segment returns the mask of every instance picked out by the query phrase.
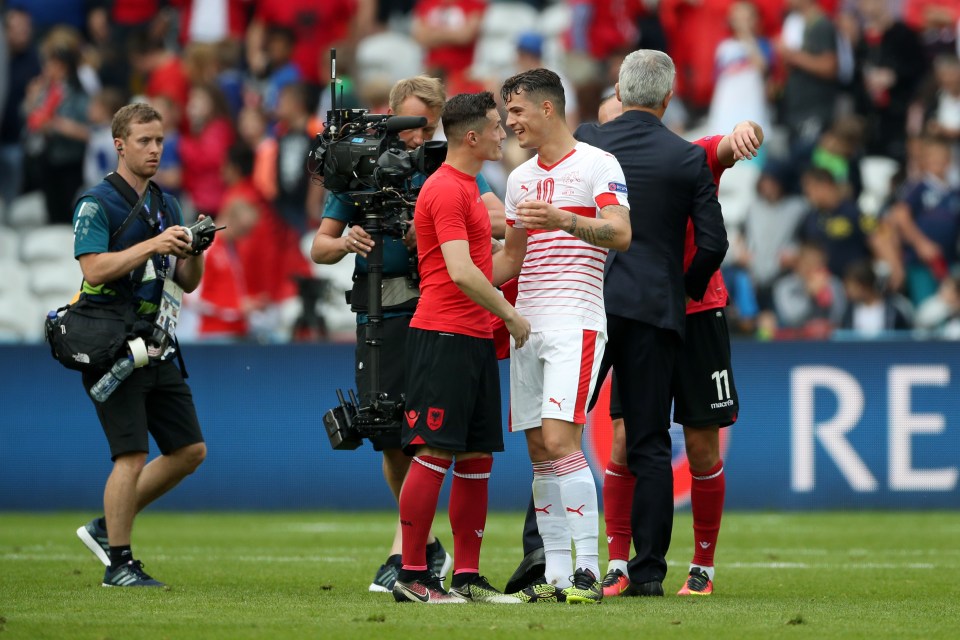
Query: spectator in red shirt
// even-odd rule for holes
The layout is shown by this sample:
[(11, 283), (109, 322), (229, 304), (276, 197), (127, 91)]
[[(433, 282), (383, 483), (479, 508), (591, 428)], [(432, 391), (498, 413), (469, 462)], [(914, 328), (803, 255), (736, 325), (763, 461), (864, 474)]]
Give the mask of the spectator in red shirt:
[(228, 116), (228, 108), (220, 91), (212, 85), (196, 85), (190, 91), (186, 111), (188, 127), (180, 141), (180, 151), (183, 170), (183, 187), (198, 211), (213, 216), (220, 208), (226, 188), (221, 173), (221, 169), (227, 157), (227, 153), (234, 139), (234, 131)]
[(676, 92), (683, 100), (685, 106), (703, 110), (708, 107), (713, 93), (715, 53), (719, 45), (729, 34), (728, 17), (732, 0), (662, 0), (661, 13), (668, 44), (668, 52), (674, 60), (677, 68)]
[(461, 74), (473, 64), (475, 47), (480, 33), (483, 16), (486, 6), (482, 0), (419, 0), (414, 8), (414, 17), (411, 34), (414, 38), (426, 51), (425, 65), (429, 72), (445, 78)]
[(190, 83), (183, 62), (172, 52), (166, 49), (162, 42), (148, 37), (133, 41), (131, 48), (131, 58), (134, 70), (145, 79), (145, 94), (149, 97), (165, 96), (174, 101), (181, 110), (185, 109), (190, 89)]
[(202, 338), (242, 339), (248, 335), (247, 316), (255, 304), (248, 294), (246, 283), (245, 266), (238, 251), (238, 242), (252, 231), (257, 224), (258, 210), (255, 204), (241, 198), (236, 198), (226, 205), (218, 216), (218, 224), (225, 224), (226, 228), (219, 232), (213, 244), (206, 253), (204, 274), (198, 291), (200, 320), (199, 333)]
[(258, 190), (253, 181), (254, 161), (254, 151), (244, 142), (238, 142), (231, 147), (224, 170), (224, 178), (228, 188), (224, 198), (225, 206), (239, 199), (257, 206), (258, 214), (256, 225), (250, 234), (237, 241), (237, 252), (244, 271), (246, 292), (251, 304), (250, 321), (252, 333), (271, 335), (278, 329), (272, 322), (278, 316), (274, 312), (276, 305), (297, 296), (297, 289), (293, 276), (310, 274), (310, 269), (300, 251), (297, 237), (279, 218), (274, 210)]
[(247, 54), (249, 67), (255, 75), (260, 76), (266, 71), (268, 60), (265, 49), (267, 28), (277, 26), (292, 29), (297, 36), (292, 58), (293, 62), (297, 65), (304, 80), (313, 85), (324, 85), (326, 80), (321, 73), (329, 48), (348, 44), (353, 22), (357, 15), (358, 0), (256, 0), (256, 7), (253, 19), (247, 32)]
[[(254, 0), (224, 0), (226, 11), (220, 11), (217, 4), (202, 0), (168, 0), (171, 5), (180, 9), (180, 42), (184, 44), (191, 42), (219, 42), (228, 39), (242, 41), (247, 25), (248, 7)], [(142, 2), (156, 2), (156, 0), (138, 0)]]
[(637, 24), (638, 19), (647, 12), (642, 0), (625, 0), (618, 2), (611, 2), (607, 0), (570, 0), (573, 17), (570, 31), (567, 35), (567, 49), (586, 53), (598, 61), (603, 61), (616, 52), (633, 49), (638, 42), (640, 34)]

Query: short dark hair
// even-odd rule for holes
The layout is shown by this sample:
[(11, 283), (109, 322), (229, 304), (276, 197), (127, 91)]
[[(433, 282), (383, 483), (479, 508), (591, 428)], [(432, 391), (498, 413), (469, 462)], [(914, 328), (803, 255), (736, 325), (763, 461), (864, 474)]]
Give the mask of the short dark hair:
[(530, 95), (532, 101), (550, 101), (560, 117), (565, 117), (565, 94), (562, 83), (558, 75), (549, 69), (539, 68), (522, 72), (507, 79), (502, 86), (500, 94), (505, 105), (511, 96), (523, 93)]
[(479, 131), (486, 125), (488, 112), (497, 108), (493, 94), (488, 91), (478, 93), (467, 93), (455, 95), (447, 101), (443, 109), (442, 122), (444, 131), (449, 143), (457, 146), (468, 131)]
[(869, 259), (865, 259), (854, 262), (848, 266), (844, 273), (844, 279), (859, 284), (864, 287), (873, 290), (877, 290), (878, 279), (873, 267), (872, 263)]
[(291, 99), (295, 101), (303, 112), (312, 113), (318, 102), (319, 96), (315, 88), (303, 82), (295, 82), (284, 85), (280, 93), (289, 95)]
[(805, 170), (803, 175), (804, 179), (811, 180), (818, 183), (825, 184), (836, 185), (837, 183), (836, 176), (830, 171), (822, 167), (816, 166), (811, 166)]
[(938, 146), (949, 150), (952, 146), (950, 141), (945, 137), (939, 134), (927, 132), (921, 136), (920, 141), (923, 146)]
[(117, 111), (113, 117), (111, 128), (113, 138), (124, 139), (131, 134), (131, 124), (142, 124), (157, 121), (162, 122), (162, 118), (159, 112), (150, 105), (146, 103), (134, 103), (122, 107)]
[(250, 146), (243, 142), (236, 142), (229, 148), (227, 158), (228, 164), (234, 166), (240, 173), (244, 177), (250, 177), (253, 173), (255, 161), (255, 155)]
[(292, 47), (296, 42), (296, 33), (292, 28), (276, 25), (267, 28), (267, 40), (281, 39)]

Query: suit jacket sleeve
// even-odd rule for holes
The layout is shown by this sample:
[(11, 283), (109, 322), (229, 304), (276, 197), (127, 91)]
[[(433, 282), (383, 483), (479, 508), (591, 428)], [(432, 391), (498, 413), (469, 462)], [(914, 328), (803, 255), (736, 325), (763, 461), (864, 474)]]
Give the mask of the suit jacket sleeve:
[(716, 194), (717, 188), (704, 156), (695, 189), (695, 195), (691, 215), (694, 231), (694, 240), (697, 250), (684, 275), (686, 294), (691, 298), (698, 301), (702, 300), (712, 275), (720, 266), (725, 256), (728, 246), (728, 242), (721, 209)]

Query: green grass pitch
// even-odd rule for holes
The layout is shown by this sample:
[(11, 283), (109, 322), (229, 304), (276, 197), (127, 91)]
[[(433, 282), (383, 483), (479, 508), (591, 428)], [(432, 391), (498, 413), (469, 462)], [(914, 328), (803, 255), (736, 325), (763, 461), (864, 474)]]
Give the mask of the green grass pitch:
[[(152, 511), (138, 518), (134, 549), (149, 573), (171, 585), (168, 590), (101, 589), (102, 566), (81, 544), (73, 532), (94, 514), (0, 514), (0, 640), (19, 638), (387, 638), (423, 640), (427, 638), (578, 638), (866, 638), (960, 638), (960, 513), (888, 513), (726, 514), (718, 547), (716, 592), (711, 598), (676, 598), (691, 554), (690, 514), (677, 515), (665, 599), (611, 599), (599, 605), (472, 605), (433, 607), (394, 603), (391, 595), (366, 593), (368, 583), (385, 556), (395, 522), (390, 513), (171, 513)], [(489, 519), (483, 543), (482, 572), (501, 588), (520, 558), (520, 513), (493, 513)], [(442, 542), (453, 551), (445, 512), (435, 520)]]

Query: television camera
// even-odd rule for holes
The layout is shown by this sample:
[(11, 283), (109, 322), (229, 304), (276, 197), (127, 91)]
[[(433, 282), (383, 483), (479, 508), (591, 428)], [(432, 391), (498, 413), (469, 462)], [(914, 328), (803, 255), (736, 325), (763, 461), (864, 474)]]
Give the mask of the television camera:
[[(426, 118), (370, 113), (366, 110), (337, 108), (336, 53), (331, 50), (331, 105), (323, 131), (317, 135), (307, 157), (307, 169), (329, 192), (354, 203), (359, 213), (352, 223), (360, 225), (374, 239), (374, 248), (367, 257), (367, 321), (363, 337), (370, 350), (366, 367), (370, 382), (368, 392), (359, 397), (351, 389), (345, 398), (343, 390), (337, 390), (338, 405), (323, 414), (323, 424), (333, 449), (356, 449), (364, 439), (400, 429), (404, 406), (404, 397), (390, 397), (380, 388), (380, 355), (383, 315), (383, 236), (403, 237), (411, 220), (422, 180), (417, 177), (430, 175), (443, 163), (447, 143), (429, 141), (411, 152), (399, 137), (399, 132), (426, 126)], [(416, 255), (410, 257), (411, 286), (416, 286)]]

